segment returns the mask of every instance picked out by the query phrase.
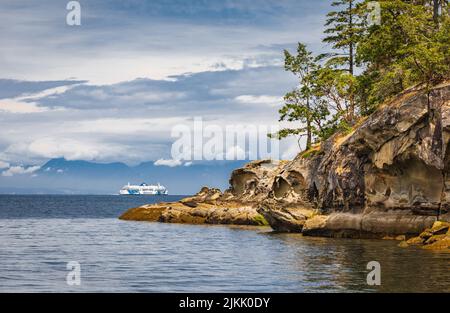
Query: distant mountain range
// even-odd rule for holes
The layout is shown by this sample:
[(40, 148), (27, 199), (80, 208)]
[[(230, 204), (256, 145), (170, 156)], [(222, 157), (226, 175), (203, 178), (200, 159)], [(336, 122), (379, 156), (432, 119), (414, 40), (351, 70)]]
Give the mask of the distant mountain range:
[(70, 161), (63, 158), (51, 159), (32, 174), (13, 175), (8, 177), (0, 176), (0, 193), (31, 194), (117, 194), (120, 188), (128, 183), (137, 184), (144, 182), (151, 184), (160, 183), (168, 188), (170, 194), (190, 195), (196, 193), (203, 186), (210, 186), (219, 188), (223, 190), (228, 188), (228, 181), (232, 170), (244, 165), (248, 161), (214, 161), (193, 163), (188, 166), (183, 165), (174, 167), (154, 165), (154, 162), (145, 162), (135, 166), (129, 166), (123, 163), (97, 163), (86, 161)]

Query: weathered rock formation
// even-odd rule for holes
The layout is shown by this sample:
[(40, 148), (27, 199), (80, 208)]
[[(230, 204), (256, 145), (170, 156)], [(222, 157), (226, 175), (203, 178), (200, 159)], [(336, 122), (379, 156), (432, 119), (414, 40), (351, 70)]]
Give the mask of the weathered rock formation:
[(129, 210), (120, 216), (120, 219), (127, 220), (157, 222), (174, 223), (201, 224), (223, 224), (246, 225), (262, 226), (267, 224), (266, 220), (256, 211), (256, 206), (250, 203), (245, 203), (241, 201), (229, 200), (224, 201), (220, 199), (226, 197), (220, 190), (204, 187), (201, 191), (194, 196), (180, 200), (179, 202), (172, 202), (146, 205)]
[[(152, 207), (162, 213), (147, 213), (155, 220), (218, 223), (243, 223), (254, 224), (255, 219), (263, 220), (256, 212), (261, 213), (274, 230), (300, 232), (306, 235), (350, 237), (379, 237), (404, 235), (408, 238), (417, 235), (437, 221), (450, 221), (450, 83), (444, 83), (427, 92), (421, 90), (411, 89), (385, 104), (348, 134), (338, 134), (309, 151), (299, 154), (293, 161), (252, 161), (244, 167), (233, 171), (230, 181), (230, 188), (223, 194), (216, 190), (205, 189), (192, 198), (185, 199), (176, 204), (166, 204)], [(235, 214), (248, 217), (237, 219), (230, 216)], [(128, 212), (121, 217), (127, 219), (132, 212)], [(138, 210), (137, 217), (144, 213)], [(190, 217), (182, 218), (186, 213)]]
[(407, 247), (411, 245), (421, 246), (425, 249), (436, 250), (446, 250), (450, 252), (450, 223), (440, 221), (436, 221), (431, 228), (425, 230), (417, 237), (410, 238), (409, 240), (403, 241), (398, 245), (401, 247)]
[[(302, 232), (307, 235), (339, 236), (348, 237), (379, 237), (402, 234), (411, 236), (419, 233), (438, 220), (449, 221), (450, 192), (449, 164), (450, 112), (450, 85), (446, 83), (436, 87), (428, 93), (416, 90), (409, 90), (381, 108), (364, 121), (349, 134), (336, 136), (325, 142), (308, 157), (301, 155), (284, 167), (275, 177), (272, 192), (267, 196), (280, 202), (288, 201), (291, 206), (295, 204), (311, 210), (316, 209), (320, 215), (303, 223)], [(273, 228), (278, 229), (279, 204), (269, 208), (263, 204), (259, 210), (271, 224)], [(298, 231), (299, 227), (294, 224), (291, 231)], [(283, 231), (286, 227), (286, 223), (282, 223)]]

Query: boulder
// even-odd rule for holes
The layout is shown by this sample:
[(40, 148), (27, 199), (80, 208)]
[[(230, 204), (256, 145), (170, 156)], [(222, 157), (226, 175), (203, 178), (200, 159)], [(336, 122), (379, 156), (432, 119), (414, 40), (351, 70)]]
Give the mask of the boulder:
[(432, 226), (432, 227), (425, 230), (418, 236), (410, 239), (406, 241), (407, 245), (417, 245), (421, 246), (425, 249), (434, 250), (439, 250), (450, 251), (450, 223), (440, 221), (436, 221)]
[(257, 211), (262, 215), (275, 231), (284, 232), (302, 232), (303, 226), (308, 218), (313, 215), (313, 211), (304, 207), (285, 207), (280, 205), (274, 201), (266, 201), (261, 203)]
[(330, 232), (328, 228), (326, 227), (329, 216), (321, 215), (317, 215), (308, 219), (304, 224), (302, 233), (305, 235), (314, 236), (329, 236)]

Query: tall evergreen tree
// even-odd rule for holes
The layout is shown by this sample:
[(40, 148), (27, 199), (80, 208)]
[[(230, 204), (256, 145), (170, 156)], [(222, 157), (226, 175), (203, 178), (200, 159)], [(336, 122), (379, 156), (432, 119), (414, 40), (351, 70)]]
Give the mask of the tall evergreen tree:
[(297, 122), (301, 122), (303, 126), (294, 128), (284, 128), (277, 133), (270, 136), (280, 139), (293, 135), (297, 135), (300, 141), (302, 136), (306, 136), (306, 150), (312, 147), (313, 140), (313, 136), (321, 137), (325, 134), (325, 130), (322, 126), (322, 123), (326, 118), (329, 113), (325, 103), (314, 96), (316, 75), (318, 68), (315, 58), (310, 51), (309, 52), (304, 44), (298, 43), (297, 52), (296, 56), (286, 50), (284, 51), (285, 59), (285, 70), (291, 72), (299, 78), (299, 86), (295, 89), (287, 93), (284, 97), (284, 106), (279, 110), (280, 116), (280, 121)]
[[(434, 16), (435, 12), (434, 1), (430, 0), (379, 0), (381, 7), (382, 21), (381, 25), (377, 25), (370, 28), (358, 45), (358, 60), (366, 65), (365, 76), (371, 78), (368, 95), (374, 103), (380, 103), (387, 97), (394, 95), (413, 85), (422, 84), (428, 87), (450, 77), (450, 19), (446, 10), (440, 10), (437, 28)], [(439, 3), (445, 7), (445, 1)]]
[(338, 67), (344, 66), (348, 70), (350, 74), (354, 75), (356, 46), (361, 37), (363, 30), (363, 24), (359, 14), (360, 3), (355, 0), (337, 0), (332, 2), (332, 6), (341, 10), (332, 11), (327, 14), (327, 20), (325, 24), (327, 28), (324, 32), (327, 36), (322, 40), (326, 43), (332, 44), (332, 48), (338, 51), (321, 55), (322, 58), (328, 59), (327, 64)]
[(311, 109), (312, 86), (311, 75), (315, 68), (314, 58), (311, 52), (307, 50), (306, 45), (298, 42), (297, 55), (292, 55), (286, 50), (284, 51), (285, 57), (285, 70), (290, 71), (299, 78), (300, 89), (293, 94), (289, 93), (285, 96), (286, 106), (280, 111), (282, 120), (287, 117), (286, 112), (282, 113), (283, 109), (289, 111), (289, 106), (291, 106), (293, 99), (299, 106), (299, 100), (304, 102), (304, 117), (306, 124), (306, 133), (307, 139), (306, 148), (309, 149), (312, 143), (311, 118), (308, 116)]
[[(356, 49), (358, 43), (362, 37), (365, 29), (364, 21), (361, 15), (362, 2), (355, 0), (335, 0), (330, 4), (336, 9), (327, 14), (327, 20), (325, 24), (326, 28), (324, 32), (326, 36), (323, 41), (332, 45), (334, 51), (320, 55), (319, 59), (325, 60), (328, 67), (336, 69), (335, 75), (342, 76), (341, 70), (346, 70), (353, 77), (355, 71)], [(346, 103), (345, 121), (351, 126), (356, 120), (357, 105), (355, 99), (355, 95), (351, 92), (346, 94), (347, 98), (343, 99)], [(354, 86), (347, 86), (347, 90), (354, 91)], [(353, 80), (347, 80), (350, 82)]]
[[(333, 52), (314, 58), (303, 44), (299, 44), (296, 56), (285, 50), (285, 69), (299, 77), (299, 87), (286, 94), (284, 106), (280, 111), (280, 121), (301, 122), (296, 128), (285, 128), (275, 135), (279, 139), (292, 135), (307, 136), (307, 149), (311, 147), (313, 140), (322, 141), (337, 131), (349, 131), (361, 114), (366, 115), (374, 111), (380, 103), (410, 87), (415, 86), (429, 90), (435, 85), (450, 78), (450, 14), (447, 0), (377, 0), (380, 6), (381, 23), (367, 25), (364, 15), (370, 13), (368, 4), (371, 0), (335, 0), (332, 5), (342, 10), (328, 13), (326, 36), (324, 41), (332, 44)], [(355, 75), (355, 64), (361, 67), (362, 73)]]

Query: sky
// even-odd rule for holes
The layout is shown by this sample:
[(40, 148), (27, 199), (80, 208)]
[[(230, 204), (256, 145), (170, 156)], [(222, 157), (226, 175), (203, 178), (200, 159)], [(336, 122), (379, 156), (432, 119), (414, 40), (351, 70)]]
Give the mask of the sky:
[[(0, 126), (0, 170), (9, 175), (29, 174), (49, 159), (56, 158), (102, 162), (123, 162), (130, 165), (152, 160), (161, 165), (177, 165), (170, 162), (171, 130), (177, 124), (189, 124), (196, 116), (216, 125), (243, 124), (277, 124), (283, 94), (295, 87), (297, 83), (295, 77), (283, 69), (283, 49), (294, 50), (298, 41), (305, 42), (316, 54), (330, 48), (321, 43), (325, 15), (329, 8), (329, 1), (298, 0), (139, 0), (118, 1), (81, 0), (81, 26), (66, 25), (67, 0), (2, 0), (0, 4)], [(294, 139), (281, 142), (281, 158), (292, 158), (300, 150)]]

